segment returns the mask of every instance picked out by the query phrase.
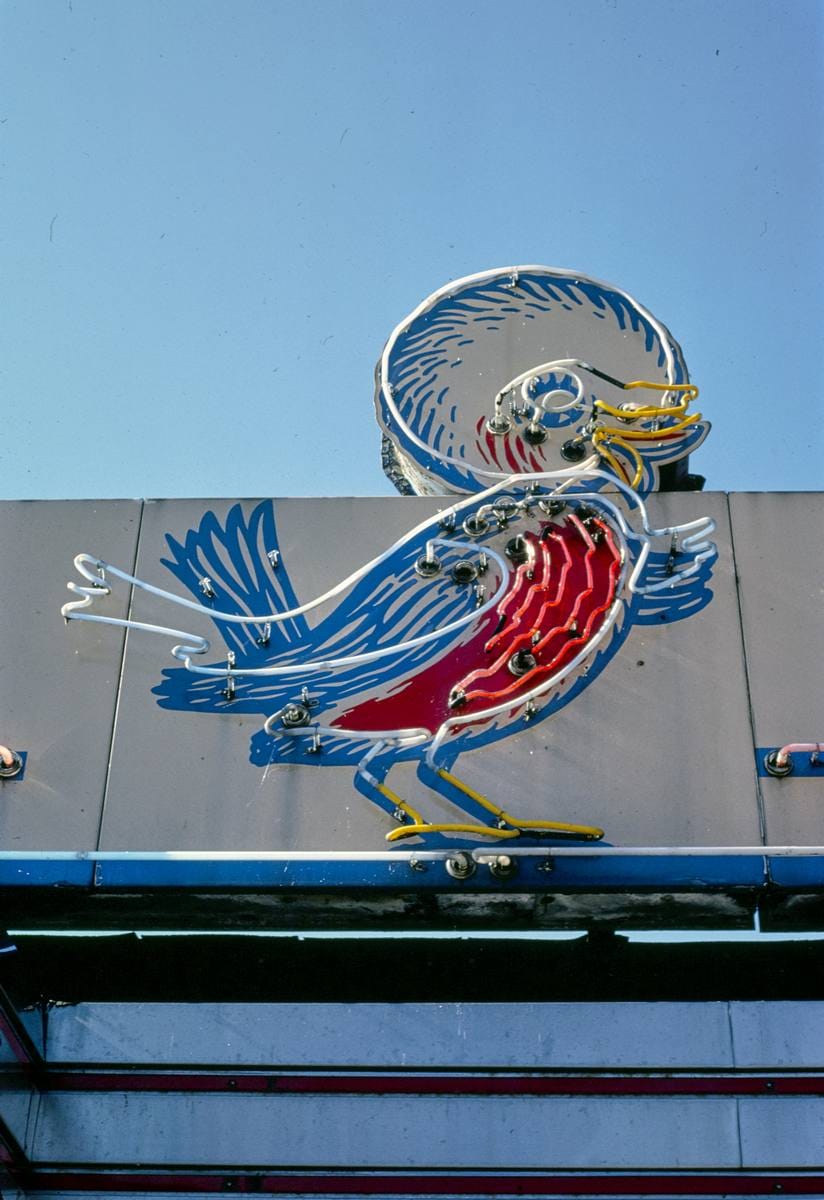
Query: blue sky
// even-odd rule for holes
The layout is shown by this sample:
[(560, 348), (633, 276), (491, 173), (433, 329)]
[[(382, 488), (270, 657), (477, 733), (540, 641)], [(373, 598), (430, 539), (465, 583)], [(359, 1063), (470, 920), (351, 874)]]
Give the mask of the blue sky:
[(372, 402), (374, 363), (393, 326), (448, 279), (496, 266), (533, 262), (572, 268), (622, 286), (663, 320), (681, 343), (714, 431), (693, 462), (712, 488), (735, 490), (815, 489), (822, 486), (821, 338), (823, 306), (824, 8), (817, 0), (510, 0), (415, 0), (3, 0), (0, 4), (0, 266), (6, 303), (0, 336), (3, 436), (0, 440), (1, 497), (216, 496), (391, 494), (381, 471)]

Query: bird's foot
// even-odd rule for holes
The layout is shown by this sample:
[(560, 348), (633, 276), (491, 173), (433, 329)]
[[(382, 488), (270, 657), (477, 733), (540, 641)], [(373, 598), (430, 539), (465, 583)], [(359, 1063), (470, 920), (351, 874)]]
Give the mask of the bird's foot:
[(451, 772), (438, 768), (436, 772), (437, 776), (461, 793), (477, 806), (493, 815), (497, 819), (498, 832), (508, 837), (525, 835), (536, 837), (549, 836), (592, 841), (599, 840), (604, 837), (604, 830), (599, 827), (546, 820), (521, 820), (493, 803), (488, 798), (466, 784)]
[(424, 836), (434, 833), (456, 833), (464, 835), (483, 836), (500, 840), (516, 838), (520, 836), (520, 831), (513, 829), (502, 829), (482, 824), (464, 823), (431, 823), (422, 821), (402, 825), (386, 835), (386, 841), (395, 841), (414, 836)]

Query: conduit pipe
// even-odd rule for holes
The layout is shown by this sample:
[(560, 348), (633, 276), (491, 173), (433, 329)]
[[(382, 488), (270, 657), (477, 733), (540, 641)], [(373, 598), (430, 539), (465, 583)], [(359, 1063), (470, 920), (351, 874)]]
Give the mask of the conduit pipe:
[(791, 773), (794, 768), (792, 756), (794, 753), (801, 754), (810, 754), (810, 765), (821, 765), (822, 743), (793, 743), (785, 745), (767, 755), (765, 759), (765, 767), (770, 774), (781, 778)]

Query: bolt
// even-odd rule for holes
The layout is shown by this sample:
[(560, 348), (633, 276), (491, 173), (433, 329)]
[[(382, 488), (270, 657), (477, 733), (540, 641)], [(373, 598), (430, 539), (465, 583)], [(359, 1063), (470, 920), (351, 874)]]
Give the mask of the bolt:
[(453, 566), (451, 573), (451, 577), (456, 584), (464, 585), (472, 582), (477, 578), (478, 570), (474, 563), (467, 560), (461, 560)]
[(281, 715), (281, 722), (285, 728), (294, 728), (303, 726), (309, 723), (310, 715), (308, 709), (298, 704), (288, 704)]
[(448, 858), (445, 865), (448, 874), (453, 878), (459, 880), (463, 880), (467, 879), (473, 875), (476, 869), (476, 864), (469, 854), (462, 852), (458, 852), (454, 857)]
[(534, 655), (526, 650), (518, 650), (510, 658), (507, 665), (511, 674), (517, 677), (525, 675), (537, 667), (537, 661)]
[(585, 447), (581, 441), (569, 440), (561, 447), (561, 456), (567, 461), (575, 463), (579, 462), (585, 457), (586, 451)]
[(0, 779), (8, 779), (13, 778), (20, 774), (23, 768), (23, 758), (15, 751), (10, 749), (9, 754), (10, 760), (8, 762), (5, 755), (0, 755)]
[(546, 441), (549, 435), (546, 429), (534, 419), (523, 430), (522, 435), (525, 441), (531, 445), (541, 445)]
[(490, 433), (494, 433), (496, 437), (503, 437), (504, 434), (509, 432), (512, 427), (512, 421), (502, 413), (497, 413), (494, 417), (490, 417), (486, 424), (486, 426)]
[(466, 518), (463, 524), (464, 532), (473, 537), (479, 536), (485, 533), (488, 529), (488, 521), (484, 518), (477, 515), (473, 515)]
[(528, 547), (523, 535), (518, 534), (507, 542), (505, 549), (506, 556), (516, 565), (526, 562), (528, 558)]
[(438, 574), (441, 568), (441, 563), (435, 556), (429, 557), (425, 554), (416, 561), (415, 568), (417, 574), (424, 578), (431, 578)]
[(501, 880), (507, 880), (513, 877), (517, 873), (518, 865), (516, 860), (507, 855), (498, 855), (489, 864), (490, 872), (494, 878)]

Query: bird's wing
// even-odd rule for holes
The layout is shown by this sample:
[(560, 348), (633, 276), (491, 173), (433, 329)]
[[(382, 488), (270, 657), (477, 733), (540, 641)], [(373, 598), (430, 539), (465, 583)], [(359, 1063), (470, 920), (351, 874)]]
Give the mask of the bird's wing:
[[(422, 579), (414, 567), (437, 523), (433, 517), (432, 528), (395, 548), (332, 602), (333, 606), (312, 629), (302, 615), (272, 625), (268, 645), (260, 645), (261, 626), (215, 620), (223, 638), (237, 654), (235, 693), (230, 702), (225, 698), (225, 678), (197, 676), (182, 668), (167, 669), (154, 693), (162, 707), (188, 711), (269, 714), (298, 697), (304, 685), (310, 689), (317, 713), (329, 718), (353, 696), (370, 691), (381, 693), (448, 650), (456, 636), (448, 633), (408, 648), (407, 642), (447, 626), (461, 616), (472, 617), (475, 601), (472, 589), (455, 587), (446, 569), (434, 580)], [(223, 525), (211, 512), (181, 540), (166, 536), (172, 555), (163, 564), (203, 603), (201, 580), (207, 575), (215, 594), (211, 601), (215, 609), (252, 615), (277, 609), (284, 611), (298, 605), (283, 561), (273, 571), (267, 555), (278, 547), (273, 501), (264, 501), (246, 519), (239, 504), (233, 507)], [(398, 645), (400, 649), (377, 659), (326, 669), (314, 665), (335, 658), (347, 658)], [(243, 676), (243, 670), (305, 663), (305, 671), (287, 675)], [(457, 636), (468, 634), (469, 624)]]

